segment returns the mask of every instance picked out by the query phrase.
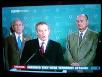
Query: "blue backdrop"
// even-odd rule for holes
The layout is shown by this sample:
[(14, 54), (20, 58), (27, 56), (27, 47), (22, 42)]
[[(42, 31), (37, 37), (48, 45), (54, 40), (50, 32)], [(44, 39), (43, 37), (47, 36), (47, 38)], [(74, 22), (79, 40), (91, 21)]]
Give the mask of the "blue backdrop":
[(44, 21), (48, 23), (51, 29), (50, 38), (53, 40), (60, 42), (63, 47), (65, 47), (66, 43), (67, 34), (68, 36), (71, 32), (75, 32), (77, 31), (76, 20), (76, 16), (83, 13), (88, 15), (89, 19), (89, 28), (90, 28), (95, 31), (100, 32), (101, 30), (101, 4), (78, 4), (76, 5), (51, 5), (47, 6), (49, 5), (41, 6), (23, 6), (19, 7), (21, 6), (13, 7), (3, 7), (2, 10), (2, 23), (3, 37), (6, 38), (10, 33), (10, 29), (11, 23), (14, 19), (19, 18), (23, 21), (25, 27), (24, 32), (25, 34), (29, 35), (33, 38), (37, 38), (36, 37), (35, 27), (34, 27), (36, 23), (40, 21)]

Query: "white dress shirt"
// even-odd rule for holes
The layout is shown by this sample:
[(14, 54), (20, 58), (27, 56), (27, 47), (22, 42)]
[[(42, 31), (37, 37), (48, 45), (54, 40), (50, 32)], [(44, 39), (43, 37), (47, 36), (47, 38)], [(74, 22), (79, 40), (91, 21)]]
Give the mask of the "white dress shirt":
[(15, 31), (15, 34), (17, 42), (18, 42), (18, 37), (19, 35), (22, 43), (23, 38), (22, 35), (24, 34), (20, 33), (22, 34), (17, 34)]
[(48, 39), (45, 41), (43, 41), (38, 38), (40, 48), (42, 44), (42, 42), (44, 42), (43, 46), (44, 44), (44, 54), (47, 46), (48, 40)]
[(79, 31), (79, 36), (80, 38), (80, 34), (83, 33), (82, 38), (82, 40), (88, 28), (87, 28), (82, 32)]

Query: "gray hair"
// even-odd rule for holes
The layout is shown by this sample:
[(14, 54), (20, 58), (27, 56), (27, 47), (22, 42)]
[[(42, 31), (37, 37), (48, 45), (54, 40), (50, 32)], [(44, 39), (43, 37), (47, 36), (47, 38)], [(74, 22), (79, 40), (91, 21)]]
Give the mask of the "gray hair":
[[(11, 26), (14, 26), (15, 22), (20, 21), (21, 22), (23, 22), (19, 19), (18, 18), (14, 20), (11, 24)], [(22, 23), (22, 24), (23, 24), (24, 23)]]
[(86, 20), (88, 20), (88, 15), (84, 14), (81, 14), (76, 17), (78, 18), (80, 16), (85, 16)]

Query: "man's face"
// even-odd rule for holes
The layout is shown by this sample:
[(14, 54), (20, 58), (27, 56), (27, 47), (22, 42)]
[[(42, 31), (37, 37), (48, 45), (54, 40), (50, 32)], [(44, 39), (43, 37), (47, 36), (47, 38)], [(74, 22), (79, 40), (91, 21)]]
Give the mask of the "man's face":
[(21, 21), (16, 21), (13, 26), (13, 30), (17, 33), (19, 34), (23, 32), (24, 27)]
[(38, 25), (37, 30), (37, 34), (39, 38), (43, 41), (47, 40), (50, 32), (50, 30), (49, 30), (47, 25), (45, 24), (40, 24), (42, 25)]
[(83, 31), (87, 28), (88, 22), (86, 19), (86, 17), (81, 15), (82, 16), (78, 16), (77, 19), (77, 25), (79, 30), (82, 31)]

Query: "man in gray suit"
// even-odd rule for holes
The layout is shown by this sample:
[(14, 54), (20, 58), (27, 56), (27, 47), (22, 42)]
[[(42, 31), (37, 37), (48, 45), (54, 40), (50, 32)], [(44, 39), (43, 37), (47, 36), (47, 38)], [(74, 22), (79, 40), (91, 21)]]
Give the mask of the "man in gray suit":
[[(91, 66), (93, 65), (93, 61), (95, 57), (97, 45), (98, 37), (98, 33), (93, 31), (88, 28), (88, 16), (84, 14), (80, 14), (82, 15), (77, 16), (77, 21), (76, 19), (77, 23), (77, 26), (79, 31), (76, 33), (72, 33), (72, 34), (68, 36), (67, 42), (67, 46), (66, 51), (64, 55), (64, 58), (66, 62), (69, 66)], [(81, 70), (80, 72), (82, 72)]]
[(12, 32), (10, 36), (9, 36), (5, 39), (4, 50), (5, 62), (4, 60), (5, 68), (6, 70), (10, 70), (8, 69), (12, 68), (13, 65), (19, 65), (20, 61), (19, 63), (22, 53), (22, 52), (25, 42), (31, 39), (29, 36), (26, 36), (23, 34), (24, 26), (21, 20), (19, 19), (17, 19), (13, 21), (11, 27)]

